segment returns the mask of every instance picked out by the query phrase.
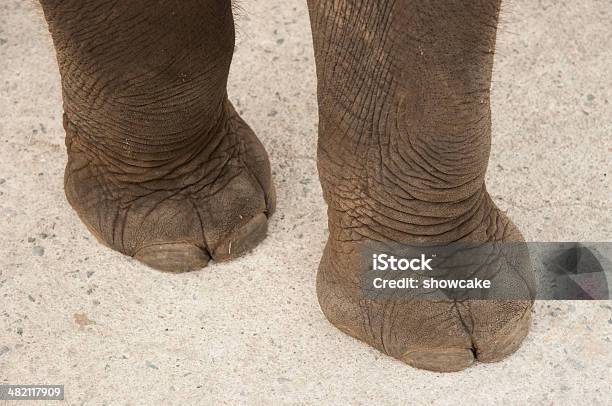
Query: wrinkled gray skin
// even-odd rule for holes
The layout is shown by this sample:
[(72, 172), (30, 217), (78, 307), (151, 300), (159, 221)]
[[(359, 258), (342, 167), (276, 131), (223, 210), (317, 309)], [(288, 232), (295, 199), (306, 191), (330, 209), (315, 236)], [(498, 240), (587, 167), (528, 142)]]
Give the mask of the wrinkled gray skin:
[[(500, 0), (309, 0), (318, 79), (319, 118), (318, 167), (328, 209), (330, 236), (318, 271), (317, 290), (323, 312), (337, 328), (411, 365), (438, 371), (456, 371), (470, 366), (476, 359), (486, 362), (498, 360), (517, 350), (530, 325), (531, 301), (446, 302), (365, 300), (359, 291), (360, 253), (367, 242), (523, 241), (520, 232), (492, 202), (483, 183), (489, 154), (491, 128), (489, 94)], [(180, 1), (40, 0), (56, 49), (62, 83), (68, 161), (64, 178), (67, 198), (87, 227), (104, 244), (162, 271), (177, 272), (203, 268), (211, 258), (218, 261), (233, 258), (254, 247), (266, 234), (267, 220), (274, 210), (275, 198), (266, 151), (246, 123), (239, 117), (227, 97), (226, 84), (234, 46), (234, 24), (229, 0), (184, 0)]]

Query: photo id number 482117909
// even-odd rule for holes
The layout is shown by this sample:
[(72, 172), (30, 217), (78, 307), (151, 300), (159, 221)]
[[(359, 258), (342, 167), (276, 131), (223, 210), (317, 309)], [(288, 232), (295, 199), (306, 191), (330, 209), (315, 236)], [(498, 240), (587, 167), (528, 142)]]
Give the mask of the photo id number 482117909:
[(0, 400), (64, 400), (64, 385), (0, 385)]

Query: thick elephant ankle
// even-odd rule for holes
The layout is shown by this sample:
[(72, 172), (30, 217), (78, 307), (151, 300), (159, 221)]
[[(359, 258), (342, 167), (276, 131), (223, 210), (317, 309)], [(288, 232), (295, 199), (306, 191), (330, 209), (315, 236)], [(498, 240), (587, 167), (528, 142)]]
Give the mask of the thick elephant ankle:
[[(376, 298), (366, 295), (362, 289), (362, 276), (368, 268), (364, 264), (364, 248), (375, 244), (431, 244), (507, 242), (523, 242), (519, 231), (491, 200), (485, 188), (485, 176), (490, 149), (491, 119), (489, 100), (499, 1), (474, 1), (457, 8), (453, 2), (440, 2), (433, 6), (402, 0), (378, 9), (378, 2), (368, 0), (335, 8), (329, 2), (310, 0), (309, 5), (317, 67), (319, 112), (318, 168), (328, 210), (330, 234), (317, 275), (317, 293), (323, 313), (338, 328), (380, 350), (413, 366), (438, 371), (458, 371), (477, 361), (496, 361), (515, 351), (528, 331), (532, 304), (530, 297), (516, 297), (509, 300), (457, 300), (443, 297), (439, 300)], [(523, 258), (520, 274), (529, 275), (528, 258)]]
[[(152, 5), (142, 1), (118, 2), (41, 1), (55, 47), (62, 83), (68, 162), (65, 172), (65, 189), (68, 200), (89, 229), (102, 243), (158, 269), (176, 272), (202, 268), (210, 259), (221, 261), (236, 257), (254, 247), (266, 234), (267, 218), (274, 209), (274, 191), (267, 154), (258, 139), (229, 103), (227, 95), (227, 80), (234, 49), (235, 34), (231, 3), (226, 0), (181, 1), (181, 6), (163, 2)], [(100, 16), (113, 16), (111, 25)]]
[[(433, 239), (406, 235), (403, 240), (372, 240), (358, 230), (374, 227), (346, 217), (341, 213), (330, 213), (330, 234), (317, 275), (317, 292), (320, 305), (327, 319), (342, 331), (414, 367), (441, 372), (459, 371), (477, 362), (493, 362), (501, 360), (516, 351), (529, 331), (535, 283), (529, 255), (517, 229), (497, 208), (491, 208), (483, 219), (482, 225), (466, 236), (461, 243), (445, 244)], [(387, 262), (382, 270), (372, 270), (373, 253), (378, 257), (381, 253), (396, 254), (397, 258), (429, 258), (432, 267), (418, 268), (419, 272), (391, 271)], [(436, 285), (441, 279), (445, 282), (474, 281), (488, 281), (484, 288), (450, 289), (445, 285)], [(414, 286), (383, 285), (381, 281), (400, 281), (409, 275)], [(382, 235), (379, 231), (369, 235)]]
[(68, 200), (87, 227), (102, 243), (159, 270), (171, 272), (191, 271), (206, 266), (210, 259), (221, 261), (232, 259), (252, 249), (265, 237), (267, 229), (267, 217), (274, 212), (275, 197), (266, 151), (228, 102), (222, 123), (214, 126), (216, 133), (203, 135), (207, 143), (197, 144), (186, 156), (178, 155), (151, 168), (148, 161), (139, 166), (134, 160), (126, 164), (111, 157), (97, 145), (92, 145), (67, 118), (66, 129), (69, 160), (65, 172), (65, 189)]

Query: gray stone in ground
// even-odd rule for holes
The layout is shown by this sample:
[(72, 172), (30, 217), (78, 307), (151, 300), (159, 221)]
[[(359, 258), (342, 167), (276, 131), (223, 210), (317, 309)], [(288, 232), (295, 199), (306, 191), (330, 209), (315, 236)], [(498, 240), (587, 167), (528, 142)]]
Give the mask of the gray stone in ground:
[(32, 255), (35, 256), (43, 256), (44, 254), (44, 248), (40, 246), (36, 246), (32, 248)]

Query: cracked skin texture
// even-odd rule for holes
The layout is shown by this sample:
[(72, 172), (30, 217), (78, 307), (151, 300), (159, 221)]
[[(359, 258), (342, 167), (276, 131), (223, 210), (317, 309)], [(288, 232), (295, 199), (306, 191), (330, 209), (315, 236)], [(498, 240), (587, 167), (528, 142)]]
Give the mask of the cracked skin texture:
[(88, 228), (103, 244), (163, 271), (176, 272), (194, 270), (206, 266), (209, 260), (224, 261), (235, 257), (251, 249), (265, 237), (267, 229), (267, 217), (274, 212), (274, 189), (270, 181), (270, 168), (265, 150), (252, 131), (227, 101), (223, 107), (223, 117), (212, 139), (175, 163), (159, 169), (164, 175), (144, 179), (136, 182), (133, 176), (106, 170), (108, 164), (102, 154), (88, 146), (66, 118), (67, 142), (69, 157), (65, 173), (65, 190), (68, 200)]
[(226, 93), (227, 79), (234, 47), (234, 26), (230, 2), (220, 1), (186, 2), (178, 10), (175, 3), (163, 2), (149, 8), (143, 0), (134, 2), (50, 0), (41, 2), (53, 39), (61, 75), (68, 160), (65, 172), (65, 190), (68, 200), (86, 226), (101, 243), (163, 271), (180, 272), (202, 268), (212, 259), (219, 261), (231, 259), (251, 249), (266, 236), (267, 218), (274, 212), (275, 198), (267, 153), (253, 132), (239, 116), (229, 101)]
[[(415, 367), (437, 371), (460, 371), (477, 361), (488, 362), (498, 361), (514, 352), (527, 334), (531, 321), (532, 300), (480, 300), (452, 301), (368, 299), (364, 297), (359, 276), (368, 269), (364, 261), (363, 250), (373, 242), (393, 243), (522, 242), (523, 238), (516, 226), (495, 205), (487, 193), (484, 180), (490, 150), (491, 126), (489, 97), (499, 1), (437, 1), (424, 3), (407, 0), (391, 2), (310, 0), (309, 5), (317, 69), (319, 113), (318, 168), (328, 211), (330, 235), (317, 273), (317, 295), (324, 314), (341, 331)], [(511, 264), (503, 258), (493, 258), (499, 266), (500, 277), (508, 281), (507, 288), (532, 293), (533, 277), (528, 255)], [(518, 270), (516, 279), (509, 271), (511, 265)]]
[[(317, 69), (319, 109), (318, 167), (329, 214), (330, 235), (317, 276), (317, 294), (324, 314), (339, 329), (412, 366), (438, 371), (457, 371), (479, 361), (497, 361), (516, 350), (529, 329), (531, 301), (453, 302), (364, 300), (359, 289), (360, 253), (367, 242), (523, 241), (519, 231), (495, 206), (485, 190), (484, 179), (490, 148), (489, 92), (499, 1), (441, 1), (309, 0)], [(40, 0), (54, 41), (62, 82), (68, 162), (64, 178), (67, 199), (92, 233), (103, 243), (160, 270), (177, 272), (200, 269), (211, 259), (227, 260), (255, 246), (266, 234), (267, 217), (274, 211), (274, 193), (266, 151), (228, 101), (226, 88), (234, 41), (234, 24), (229, 0), (187, 0), (178, 2)], [(529, 258), (521, 258), (522, 273), (529, 275)]]

